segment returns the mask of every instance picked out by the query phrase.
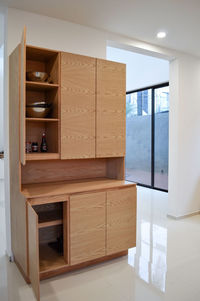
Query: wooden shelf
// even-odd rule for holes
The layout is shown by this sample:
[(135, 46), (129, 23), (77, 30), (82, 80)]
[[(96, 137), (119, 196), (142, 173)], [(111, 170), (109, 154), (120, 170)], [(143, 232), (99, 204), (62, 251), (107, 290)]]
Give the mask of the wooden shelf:
[(63, 224), (62, 213), (62, 211), (58, 210), (53, 210), (49, 211), (43, 211), (38, 213), (39, 224), (39, 228), (49, 227), (52, 226), (59, 225)]
[(26, 121), (28, 121), (33, 122), (31, 121), (36, 122), (57, 122), (60, 120), (56, 118), (34, 118), (26, 117)]
[(39, 251), (40, 265), (40, 272), (55, 270), (61, 267), (67, 266), (66, 261), (65, 263), (63, 255), (57, 252), (50, 247), (49, 248), (48, 244), (41, 244), (40, 247)]
[(58, 88), (60, 86), (57, 84), (51, 84), (44, 82), (38, 82), (30, 81), (26, 81), (26, 88), (32, 90), (37, 91), (50, 90)]
[(48, 153), (27, 153), (26, 156), (26, 160), (28, 161), (43, 160), (50, 160), (59, 159), (60, 156), (59, 153), (50, 153), (46, 152)]
[[(95, 179), (76, 180), (60, 182), (45, 183), (35, 184), (26, 184), (22, 185), (22, 193), (28, 198), (51, 196), (65, 195), (69, 194), (86, 192), (95, 191), (99, 191), (107, 189), (120, 188), (131, 186), (135, 186), (137, 184), (123, 180), (119, 180), (106, 178), (93, 178)], [(36, 199), (32, 204), (39, 204)]]
[(61, 219), (57, 219), (59, 220), (55, 220), (44, 222), (40, 222), (38, 225), (39, 230), (40, 228), (44, 228), (54, 226), (61, 225), (63, 224), (63, 220)]

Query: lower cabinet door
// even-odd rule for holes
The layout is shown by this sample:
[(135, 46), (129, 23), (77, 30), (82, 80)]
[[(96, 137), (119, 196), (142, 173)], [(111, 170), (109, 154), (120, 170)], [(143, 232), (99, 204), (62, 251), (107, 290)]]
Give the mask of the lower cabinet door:
[(70, 264), (73, 265), (91, 260), (105, 256), (105, 245), (106, 237), (105, 233), (106, 213), (106, 192), (98, 192), (96, 193), (89, 193), (74, 195), (70, 196), (70, 254), (71, 260)]
[(136, 187), (132, 187), (128, 188), (125, 188), (117, 190), (109, 191), (107, 193), (107, 250), (106, 255), (108, 255), (123, 251), (135, 246), (136, 244)]
[(29, 262), (29, 276), (32, 286), (34, 292), (38, 301), (40, 300), (40, 281), (39, 260), (39, 249), (38, 220), (38, 216), (37, 214), (29, 203), (28, 204), (28, 238)]

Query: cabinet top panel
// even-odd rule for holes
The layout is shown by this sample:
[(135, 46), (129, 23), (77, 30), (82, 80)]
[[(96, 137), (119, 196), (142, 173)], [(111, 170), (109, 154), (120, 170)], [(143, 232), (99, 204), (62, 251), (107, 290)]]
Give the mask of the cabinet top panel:
[(47, 61), (59, 53), (58, 51), (51, 50), (49, 49), (41, 48), (33, 46), (27, 46), (26, 49), (26, 58), (29, 60), (43, 61)]
[(25, 196), (27, 198), (31, 198), (51, 196), (61, 195), (66, 194), (66, 195), (70, 194), (87, 192), (92, 191), (96, 191), (108, 189), (122, 188), (130, 186), (136, 186), (136, 184), (134, 183), (123, 180), (119, 180), (106, 178), (94, 178), (96, 179), (91, 179), (67, 181), (61, 182), (50, 183), (32, 184), (26, 184), (22, 186), (22, 192)]

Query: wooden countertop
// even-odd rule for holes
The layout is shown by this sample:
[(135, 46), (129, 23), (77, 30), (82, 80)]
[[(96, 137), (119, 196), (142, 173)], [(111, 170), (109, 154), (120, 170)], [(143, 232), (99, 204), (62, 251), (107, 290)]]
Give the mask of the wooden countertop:
[(123, 180), (119, 180), (106, 178), (92, 178), (94, 179), (75, 180), (71, 181), (59, 182), (46, 183), (32, 184), (28, 184), (22, 185), (22, 194), (24, 194), (26, 198), (46, 197), (51, 196), (63, 195), (67, 195), (71, 194), (78, 193), (93, 191), (97, 191), (106, 189), (121, 188), (129, 186), (136, 186), (136, 184), (134, 183)]

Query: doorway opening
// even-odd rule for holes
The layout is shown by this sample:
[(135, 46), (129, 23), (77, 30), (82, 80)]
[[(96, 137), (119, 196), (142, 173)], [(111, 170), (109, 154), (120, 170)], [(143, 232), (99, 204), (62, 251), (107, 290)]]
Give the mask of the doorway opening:
[(152, 57), (113, 47), (107, 47), (107, 59), (123, 63), (127, 66), (126, 74), (127, 78), (126, 91), (127, 89), (126, 98), (126, 162), (125, 166), (126, 170), (126, 180), (131, 181), (143, 186), (164, 191), (168, 191), (168, 156), (169, 126), (169, 61)]

